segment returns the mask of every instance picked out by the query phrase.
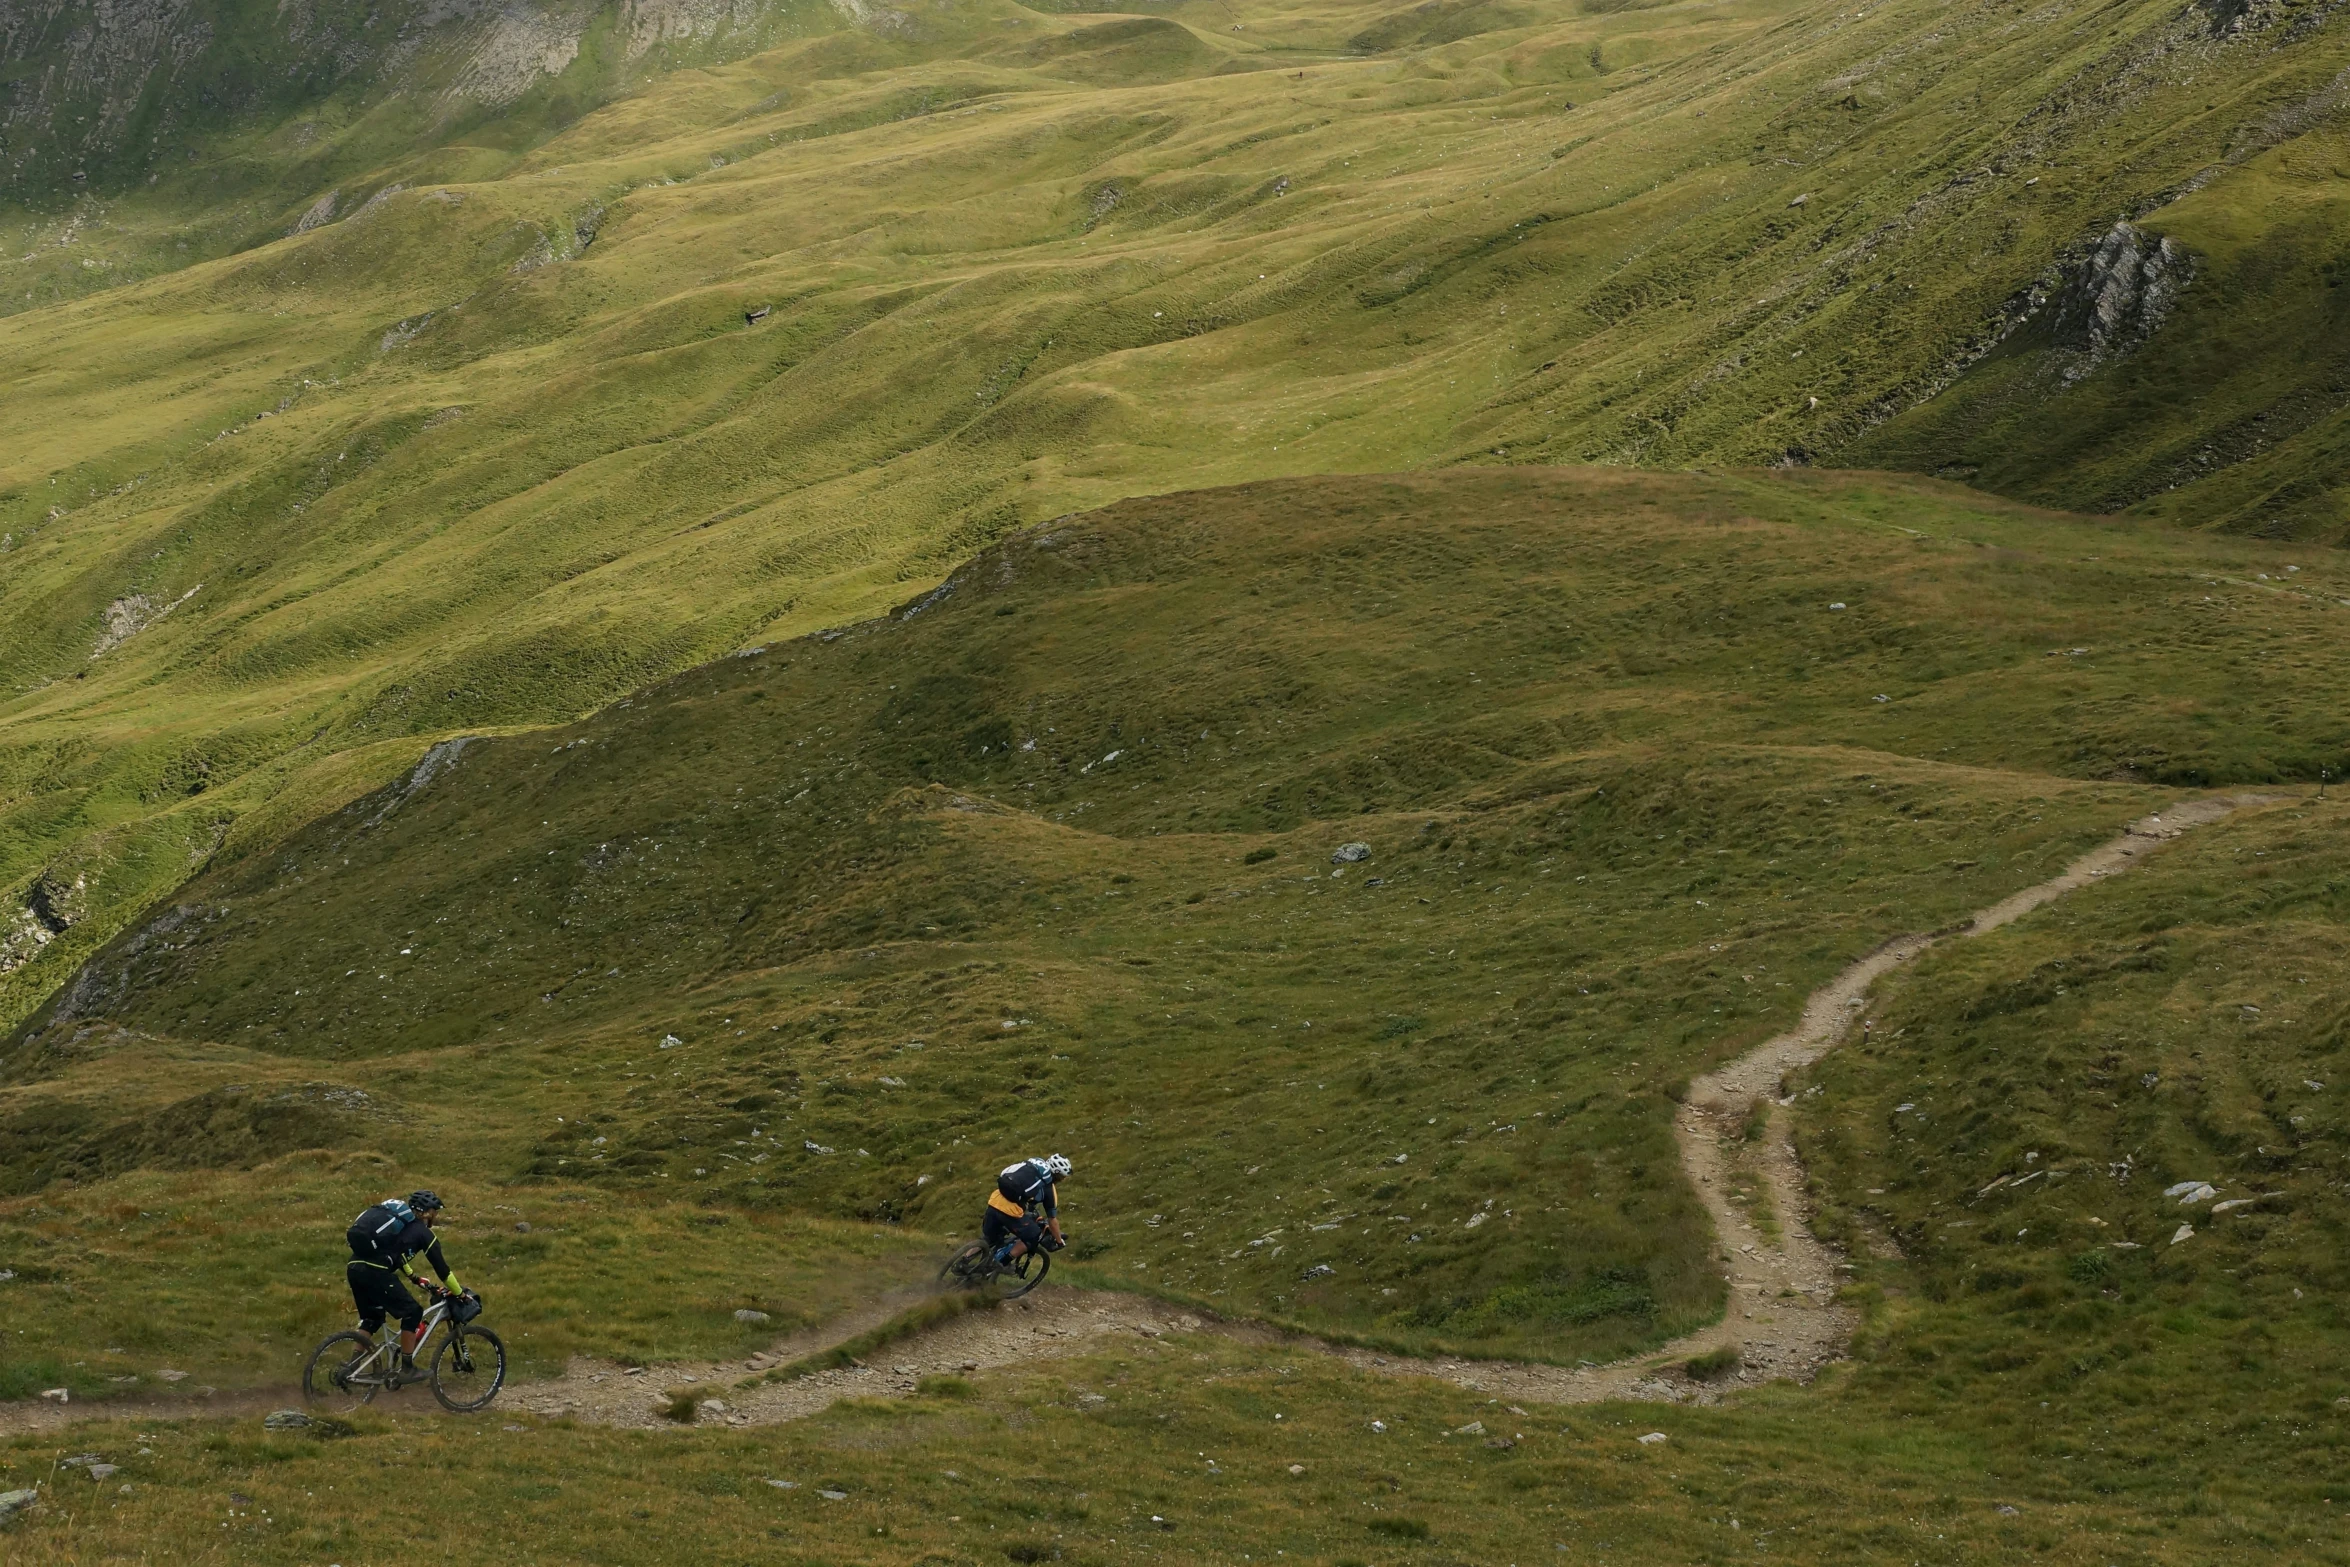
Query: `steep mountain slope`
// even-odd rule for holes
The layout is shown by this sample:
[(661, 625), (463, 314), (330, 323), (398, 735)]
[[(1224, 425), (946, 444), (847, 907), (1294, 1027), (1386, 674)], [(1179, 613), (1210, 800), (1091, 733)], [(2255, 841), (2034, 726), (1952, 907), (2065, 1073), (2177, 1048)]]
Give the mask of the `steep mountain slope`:
[[(563, 127), (523, 100), (452, 148), (337, 178), (329, 219), (295, 237), (0, 325), (12, 433), (0, 476), (0, 885), (17, 908), (1, 1007), (11, 1015), (234, 831), (264, 836), (379, 782), (426, 737), (561, 721), (728, 646), (871, 614), (1007, 528), (1120, 496), (1275, 475), (1563, 457), (1618, 462), (1902, 460), (2081, 504), (2141, 498), (2183, 520), (2332, 536), (2335, 392), (2300, 348), (2336, 296), (2303, 259), (2333, 228), (2333, 204), (2261, 197), (2323, 163), (2340, 25), (2325, 9), (2048, 8), (1897, 3), (1853, 13), (1762, 0), (1630, 10), (1181, 7), (1138, 19), (989, 4), (881, 12), (723, 68), (673, 73)], [(2071, 333), (2120, 212), (2156, 253), (2174, 218), (2183, 255), (2156, 311), (2116, 303), (2122, 328), (2082, 381), (2017, 369), (2037, 333)], [(95, 229), (16, 266), (40, 267), (106, 261)], [(2196, 396), (2122, 394), (2155, 365), (2196, 381)], [(2272, 327), (2229, 331), (2229, 300), (2255, 288)], [(287, 226), (326, 193), (306, 175)]]
[[(205, 1115), (234, 1163), (290, 1136), (352, 1148), (418, 1117), (462, 1136), (476, 1177), (687, 1184), (734, 1202), (956, 1227), (994, 1150), (1049, 1141), (1088, 1165), (1088, 1237), (1121, 1278), (1329, 1327), (1543, 1355), (1614, 1354), (1718, 1310), (1704, 1227), (1672, 1172), (1670, 1105), (1681, 1081), (1779, 1028), (1828, 971), (1892, 933), (1937, 926), (2044, 876), (2153, 801), (2152, 780), (2266, 778), (2284, 757), (2341, 756), (2336, 593), (2212, 596), (2229, 553), (2028, 512), (1985, 512), (1933, 487), (1642, 478), (1521, 470), (1411, 479), (1297, 481), (1143, 501), (1015, 537), (890, 619), (723, 659), (566, 730), (437, 746), (396, 786), (212, 871), (82, 972), (4, 1058), (17, 1115), (4, 1180), (17, 1191), (117, 1174), (162, 1157), (130, 1127)], [(2305, 659), (2304, 690), (2265, 710), (2232, 700), (2241, 658)], [(368, 1090), (393, 1124), (335, 1114), (334, 1083)], [(2195, 613), (2195, 640), (2156, 628)]]
[[(1576, 1359), (1652, 1342), (1712, 1309), (1715, 1241), (1680, 1182), (1667, 1127), (1686, 1078), (1778, 1028), (1813, 981), (1893, 932), (1947, 924), (2176, 795), (2154, 779), (2227, 784), (2344, 750), (2339, 565), (2279, 571), (2273, 546), (1989, 503), (1947, 484), (1832, 474), (1714, 477), (1526, 470), (1271, 483), (1138, 501), (1009, 537), (892, 617), (698, 667), (573, 727), (436, 749), (389, 790), (215, 868), (116, 943), (0, 1054), (0, 1244), (15, 1390), (153, 1387), (164, 1365), (224, 1386), (271, 1379), (340, 1313), (333, 1248), (355, 1202), (427, 1178), (457, 1198), (456, 1248), (531, 1374), (582, 1351), (641, 1362), (748, 1350), (738, 1307), (804, 1318), (924, 1272), (1008, 1149), (1068, 1148), (1073, 1277), (1371, 1339)], [(451, 1475), (427, 1528), (506, 1552), (645, 1563), (768, 1541), (807, 1561), (1173, 1559), (1715, 1559), (1761, 1535), (1787, 1560), (2328, 1560), (2342, 1447), (2344, 806), (2301, 789), (2190, 836), (2142, 868), (1896, 973), (1844, 1047), (1788, 1092), (1867, 1322), (1850, 1366), (1713, 1409), (1513, 1408), (1480, 1391), (1354, 1369), (1262, 1333), (1036, 1344), (1033, 1369), (968, 1378), (923, 1360), (914, 1392), (852, 1399), (802, 1425), (647, 1437), (558, 1421), (364, 1418), (346, 1441), (142, 1420), (72, 1433), (134, 1479), (93, 1509), (51, 1431), (0, 1445), (0, 1483), (51, 1487), (10, 1547), (31, 1561), (222, 1545), (253, 1561), (351, 1559), (400, 1506), (349, 1474)]]
[[(50, 266), (18, 267), (34, 293), (73, 293), (305, 230), (355, 209), (366, 197), (340, 183), (486, 173), (610, 99), (649, 85), (654, 74), (749, 55), (789, 38), (840, 30), (850, 19), (819, 0), (537, 0), (521, 5), (468, 0), (259, 4), (249, 0), (139, 0), (112, 6), (81, 0), (11, 0), (0, 8), (0, 227), (16, 227), (53, 250)], [(95, 248), (104, 259), (92, 267), (77, 265)]]

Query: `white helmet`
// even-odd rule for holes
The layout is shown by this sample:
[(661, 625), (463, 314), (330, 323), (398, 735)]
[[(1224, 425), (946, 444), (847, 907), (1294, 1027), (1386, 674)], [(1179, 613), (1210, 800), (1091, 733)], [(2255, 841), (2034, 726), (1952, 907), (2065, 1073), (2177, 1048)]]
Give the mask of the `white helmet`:
[(1060, 1154), (1056, 1153), (1048, 1156), (1042, 1163), (1044, 1169), (1055, 1180), (1066, 1179), (1071, 1173), (1072, 1166), (1068, 1158)]

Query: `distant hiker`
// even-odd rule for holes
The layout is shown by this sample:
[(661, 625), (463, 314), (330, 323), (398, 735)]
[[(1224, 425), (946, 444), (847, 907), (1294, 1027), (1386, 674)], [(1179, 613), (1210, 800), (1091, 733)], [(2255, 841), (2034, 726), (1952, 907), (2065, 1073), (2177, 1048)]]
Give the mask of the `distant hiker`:
[(1057, 1216), (1057, 1182), (1070, 1176), (1072, 1165), (1066, 1157), (1056, 1153), (1045, 1157), (1025, 1159), (1003, 1169), (983, 1213), (982, 1239), (1000, 1264), (1017, 1258), (1030, 1249), (1058, 1251), (1064, 1242)]
[(405, 1364), (421, 1334), (423, 1307), (402, 1287), (402, 1274), (429, 1290), (435, 1288), (415, 1271), (415, 1257), (423, 1255), (440, 1277), (439, 1291), (455, 1294), (462, 1289), (447, 1263), (433, 1228), (445, 1204), (432, 1191), (418, 1190), (405, 1199), (389, 1198), (370, 1206), (355, 1219), (346, 1234), (352, 1255), (345, 1271), (364, 1331), (372, 1335), (390, 1315), (401, 1321), (400, 1349)]

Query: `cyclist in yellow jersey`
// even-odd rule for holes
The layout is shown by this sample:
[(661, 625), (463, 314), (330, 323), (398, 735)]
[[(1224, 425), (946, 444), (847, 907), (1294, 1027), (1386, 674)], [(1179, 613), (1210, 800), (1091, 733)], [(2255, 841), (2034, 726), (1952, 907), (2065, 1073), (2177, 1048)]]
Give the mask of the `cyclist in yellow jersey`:
[(1063, 1240), (1057, 1214), (1057, 1183), (1071, 1174), (1070, 1160), (1054, 1153), (1041, 1159), (1025, 1159), (1003, 1169), (983, 1213), (982, 1240), (999, 1263), (1010, 1262), (1032, 1249), (1060, 1250)]

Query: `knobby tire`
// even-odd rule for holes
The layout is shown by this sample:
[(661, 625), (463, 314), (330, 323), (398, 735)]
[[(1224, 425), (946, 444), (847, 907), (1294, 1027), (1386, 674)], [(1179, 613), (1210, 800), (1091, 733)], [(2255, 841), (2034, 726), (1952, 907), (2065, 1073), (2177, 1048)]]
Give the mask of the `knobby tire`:
[(305, 1365), (302, 1377), (302, 1389), (306, 1401), (317, 1403), (336, 1401), (368, 1402), (377, 1390), (373, 1385), (354, 1390), (333, 1380), (334, 1373), (356, 1364), (376, 1349), (376, 1341), (369, 1335), (354, 1329), (331, 1334), (315, 1348)]
[(436, 1350), (430, 1370), (430, 1384), (436, 1400), (453, 1412), (474, 1412), (486, 1407), (501, 1389), (506, 1369), (506, 1356), (501, 1339), (491, 1330), (469, 1326), (453, 1331)]

